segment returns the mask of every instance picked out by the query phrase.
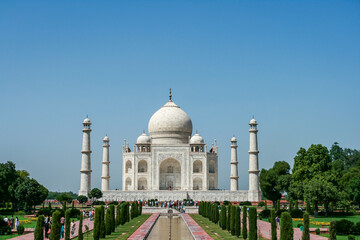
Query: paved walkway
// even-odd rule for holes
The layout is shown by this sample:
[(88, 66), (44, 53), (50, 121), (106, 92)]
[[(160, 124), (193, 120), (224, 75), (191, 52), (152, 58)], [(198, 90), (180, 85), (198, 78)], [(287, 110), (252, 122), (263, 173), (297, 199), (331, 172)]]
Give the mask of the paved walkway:
[[(10, 239), (12, 240), (33, 240), (34, 238), (34, 232), (26, 234), (13, 238)], [(89, 231), (93, 229), (94, 225), (94, 221), (90, 221), (89, 218), (88, 218), (83, 221), (83, 232), (85, 232), (85, 226), (86, 224), (89, 228)], [(72, 239), (78, 236), (79, 222), (78, 220), (76, 223), (75, 221), (75, 234), (71, 236), (71, 240)]]
[(181, 214), (180, 216), (182, 217), (184, 221), (188, 228), (195, 240), (209, 240), (214, 239), (210, 237), (203, 228), (198, 225), (196, 221), (187, 214)]
[(156, 214), (152, 214), (137, 230), (127, 239), (132, 240), (140, 240), (144, 239), (149, 235), (152, 228), (156, 222), (160, 214), (161, 213), (154, 213)]
[[(271, 223), (260, 220), (257, 220), (257, 225), (259, 234), (264, 238), (269, 239), (271, 239)], [(298, 228), (294, 228), (294, 237), (293, 235), (294, 240), (301, 240), (302, 238), (302, 233), (300, 229)], [(310, 239), (313, 240), (327, 240), (327, 238), (325, 237), (313, 234), (310, 234)], [(280, 239), (280, 230), (278, 227), (277, 236), (278, 234), (278, 239)]]

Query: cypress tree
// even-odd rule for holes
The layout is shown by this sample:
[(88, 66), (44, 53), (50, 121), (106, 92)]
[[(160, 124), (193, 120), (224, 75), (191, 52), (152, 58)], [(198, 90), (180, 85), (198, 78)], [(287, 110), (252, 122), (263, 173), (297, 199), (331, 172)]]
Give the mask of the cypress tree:
[(126, 221), (129, 222), (130, 220), (130, 212), (128, 211), (130, 211), (129, 207), (130, 209), (130, 204), (128, 203), (126, 203)]
[(42, 215), (41, 214), (38, 218), (37, 223), (35, 229), (34, 236), (34, 240), (43, 240), (44, 238), (44, 216)]
[(290, 214), (293, 209), (293, 203), (290, 199), (289, 203), (289, 207), (288, 212), (289, 210)]
[(106, 217), (105, 215), (106, 221), (105, 225), (106, 227), (106, 235), (110, 235), (112, 230), (111, 223), (111, 210), (109, 207), (106, 211)]
[(123, 203), (121, 206), (121, 216), (120, 221), (121, 225), (124, 225), (126, 221), (126, 203)]
[(277, 200), (276, 211), (278, 211), (280, 210), (280, 199)]
[(78, 240), (83, 240), (83, 234), (82, 230), (83, 222), (83, 215), (81, 211), (80, 213), (79, 220), (78, 235)]
[(100, 234), (101, 218), (101, 209), (100, 207), (96, 207), (95, 210), (94, 224), (93, 235), (93, 239), (95, 240), (99, 240), (100, 238)]
[(335, 221), (331, 221), (330, 225), (329, 234), (329, 240), (336, 240), (336, 225), (335, 227), (336, 222)]
[(257, 215), (256, 208), (254, 207), (250, 207), (249, 210), (249, 240), (257, 240)]
[(304, 213), (303, 218), (304, 223), (304, 227), (302, 235), (302, 240), (310, 240), (309, 222), (309, 213), (305, 212), (307, 213)]
[(70, 211), (71, 211), (69, 208), (67, 211), (66, 209), (65, 216), (65, 240), (70, 240), (70, 222), (71, 220), (70, 215)]
[(242, 225), (242, 238), (245, 239), (247, 238), (247, 207), (245, 206), (243, 206), (242, 211), (243, 209)]
[(101, 212), (100, 215), (100, 238), (105, 238), (106, 236), (106, 232), (105, 217), (105, 209), (103, 205), (99, 208), (101, 209), (100, 212)]
[(277, 231), (276, 218), (276, 214), (274, 209), (271, 209), (270, 221), (271, 223), (271, 240), (277, 240)]
[(143, 215), (142, 214), (142, 201), (140, 201), (139, 206), (139, 216)]
[(311, 208), (311, 204), (310, 201), (306, 201), (306, 213), (310, 214), (312, 212)]
[(48, 207), (51, 213), (52, 210), (51, 203), (51, 202), (48, 203)]
[(281, 215), (280, 235), (280, 240), (293, 240), (293, 232), (292, 219), (289, 213), (287, 212), (283, 212)]
[(240, 223), (241, 225), (240, 218), (240, 210), (239, 206), (236, 206), (235, 209), (235, 234), (238, 238), (240, 235), (241, 227)]
[(299, 209), (298, 204), (298, 200), (295, 200), (295, 209)]
[(65, 213), (66, 211), (66, 201), (64, 201), (62, 205), (63, 212)]
[(269, 209), (268, 208), (267, 204), (267, 200), (264, 201), (265, 205), (265, 210)]
[(235, 211), (235, 206), (231, 206), (231, 208), (230, 215), (231, 213), (230, 222), (230, 230), (232, 235), (235, 235), (235, 213), (236, 209)]
[(74, 209), (75, 208), (74, 203), (74, 199), (72, 202), (72, 209)]
[(226, 228), (229, 232), (230, 230), (230, 209), (232, 205), (230, 203), (227, 207), (227, 213)]
[(225, 205), (221, 205), (220, 220), (219, 225), (224, 231), (226, 228), (226, 207)]
[(115, 207), (112, 203), (112, 205), (110, 205), (111, 215), (111, 232), (115, 232), (116, 225), (115, 222)]
[(60, 220), (61, 216), (61, 212), (57, 210), (52, 214), (52, 219), (51, 232), (50, 236), (51, 240), (60, 240), (60, 235), (61, 227)]
[(120, 218), (121, 210), (120, 212), (121, 205), (117, 205), (116, 210), (116, 219), (115, 223), (116, 221), (116, 226), (119, 226), (120, 224)]

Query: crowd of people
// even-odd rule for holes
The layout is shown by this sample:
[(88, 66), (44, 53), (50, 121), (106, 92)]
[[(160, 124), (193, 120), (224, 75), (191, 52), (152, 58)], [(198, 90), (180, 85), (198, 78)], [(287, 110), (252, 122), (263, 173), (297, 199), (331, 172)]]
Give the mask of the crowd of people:
[(17, 229), (18, 225), (19, 227), (20, 222), (17, 216), (14, 220), (14, 218), (13, 215), (10, 219), (6, 216), (5, 215), (4, 221), (8, 224), (11, 229), (15, 229), (13, 228)]

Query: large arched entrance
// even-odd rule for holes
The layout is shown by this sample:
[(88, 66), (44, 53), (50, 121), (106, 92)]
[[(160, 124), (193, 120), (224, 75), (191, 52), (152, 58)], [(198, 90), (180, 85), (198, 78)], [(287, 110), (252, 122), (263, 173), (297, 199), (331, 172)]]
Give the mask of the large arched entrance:
[(181, 167), (180, 162), (174, 159), (170, 158), (165, 160), (161, 162), (160, 167), (160, 175), (159, 182), (160, 190), (180, 190), (181, 188)]

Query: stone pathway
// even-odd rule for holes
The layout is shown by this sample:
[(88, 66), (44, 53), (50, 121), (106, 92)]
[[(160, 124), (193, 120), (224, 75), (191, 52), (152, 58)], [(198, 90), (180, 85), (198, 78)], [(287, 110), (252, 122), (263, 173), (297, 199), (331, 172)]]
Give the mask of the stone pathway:
[(152, 214), (137, 230), (127, 239), (132, 240), (140, 240), (144, 239), (149, 235), (152, 228), (156, 222), (160, 214), (161, 213), (154, 213), (156, 214)]
[(188, 228), (195, 240), (209, 240), (214, 239), (210, 237), (203, 228), (198, 225), (196, 221), (187, 214), (181, 214), (180, 216), (182, 217), (184, 221)]
[[(260, 220), (257, 220), (257, 225), (259, 234), (264, 238), (269, 239), (271, 239), (271, 223)], [(298, 228), (294, 228), (294, 237), (293, 235), (294, 240), (301, 240), (302, 238), (302, 233), (300, 229)], [(327, 240), (327, 238), (325, 237), (314, 234), (310, 234), (310, 239), (313, 240)], [(280, 239), (280, 230), (278, 227), (277, 236), (278, 234), (278, 239)]]
[[(33, 240), (34, 238), (34, 232), (26, 234), (13, 238), (10, 239), (12, 240)], [(93, 229), (94, 225), (94, 221), (90, 221), (88, 218), (83, 221), (83, 232), (85, 232), (85, 226), (86, 224), (89, 228), (89, 232), (90, 231)], [(78, 220), (76, 223), (75, 221), (75, 234), (70, 238), (72, 239), (78, 236), (79, 222)]]

